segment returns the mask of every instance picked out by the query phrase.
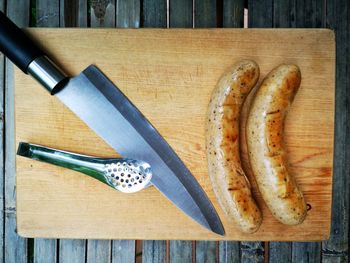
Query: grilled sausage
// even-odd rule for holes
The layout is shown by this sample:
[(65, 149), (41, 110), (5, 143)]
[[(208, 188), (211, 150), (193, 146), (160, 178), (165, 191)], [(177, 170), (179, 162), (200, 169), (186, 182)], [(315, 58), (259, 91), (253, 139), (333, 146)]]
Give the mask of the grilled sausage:
[(273, 215), (281, 222), (288, 225), (293, 225), (300, 224), (304, 219), (306, 215), (306, 204), (302, 193), (299, 189), (294, 178), (288, 171), (288, 161), (283, 141), (284, 121), (289, 108), (300, 85), (301, 79), (301, 74), (299, 68), (294, 65), (288, 65), (282, 64), (270, 72), (263, 81), (255, 96), (251, 106), (247, 121), (246, 134), (249, 158), (252, 170), (263, 198)]
[(257, 205), (252, 196), (250, 184), (241, 166), (239, 146), (239, 118), (242, 105), (246, 97), (257, 82), (259, 75), (259, 66), (253, 61), (245, 60), (237, 63), (226, 73), (221, 78), (217, 84), (212, 94), (208, 109), (206, 131), (206, 142), (208, 166), (208, 170), (212, 183), (215, 194), (222, 208), (229, 220), (235, 222), (243, 232), (251, 233), (256, 231), (260, 226), (262, 219), (261, 213)]

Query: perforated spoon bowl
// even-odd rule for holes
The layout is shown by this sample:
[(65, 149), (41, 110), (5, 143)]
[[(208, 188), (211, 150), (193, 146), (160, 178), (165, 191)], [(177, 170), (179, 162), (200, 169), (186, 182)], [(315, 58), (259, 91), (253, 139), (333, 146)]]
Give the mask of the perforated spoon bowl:
[(133, 193), (141, 190), (151, 185), (150, 181), (152, 177), (151, 168), (149, 164), (143, 161), (124, 158), (101, 158), (83, 155), (51, 148), (38, 145), (21, 142), (18, 147), (17, 155), (52, 164), (63, 167), (83, 173), (96, 179), (123, 193)]

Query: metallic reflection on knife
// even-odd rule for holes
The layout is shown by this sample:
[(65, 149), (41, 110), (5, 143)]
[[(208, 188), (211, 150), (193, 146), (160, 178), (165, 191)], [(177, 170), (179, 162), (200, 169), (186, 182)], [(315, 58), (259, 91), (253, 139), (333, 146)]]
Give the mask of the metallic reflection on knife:
[(87, 68), (78, 76), (70, 78), (51, 61), (37, 45), (30, 40), (22, 31), (0, 11), (0, 50), (25, 73), (31, 75), (41, 83), (50, 93), (54, 95), (91, 128), (100, 137), (121, 155), (132, 159), (145, 161), (151, 165), (153, 175), (151, 181), (154, 186), (185, 213), (200, 224), (216, 233), (224, 235), (224, 229), (215, 209), (203, 190), (191, 173), (165, 140), (134, 105), (127, 98), (99, 69), (92, 65)]

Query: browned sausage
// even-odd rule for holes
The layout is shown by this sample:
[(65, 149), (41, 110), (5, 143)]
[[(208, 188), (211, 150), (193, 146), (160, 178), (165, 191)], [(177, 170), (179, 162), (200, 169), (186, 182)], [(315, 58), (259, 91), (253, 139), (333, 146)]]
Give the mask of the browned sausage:
[(255, 96), (250, 109), (247, 122), (246, 134), (249, 156), (251, 167), (256, 179), (259, 190), (264, 200), (274, 216), (281, 222), (285, 224), (292, 225), (299, 224), (304, 220), (307, 211), (302, 192), (299, 190), (295, 180), (292, 175), (288, 172), (288, 161), (283, 141), (284, 121), (289, 108), (300, 85), (301, 79), (301, 74), (299, 68), (294, 65), (288, 65), (282, 64), (269, 73), (262, 83)]
[(261, 213), (251, 194), (251, 186), (241, 166), (239, 146), (239, 119), (242, 105), (246, 97), (257, 82), (259, 75), (259, 66), (253, 61), (245, 60), (237, 63), (225, 74), (221, 78), (217, 84), (212, 94), (208, 109), (208, 116), (206, 128), (206, 144), (207, 150), (208, 170), (216, 196), (223, 210), (229, 219), (237, 224), (243, 232), (251, 233), (256, 231), (260, 226), (262, 219)]

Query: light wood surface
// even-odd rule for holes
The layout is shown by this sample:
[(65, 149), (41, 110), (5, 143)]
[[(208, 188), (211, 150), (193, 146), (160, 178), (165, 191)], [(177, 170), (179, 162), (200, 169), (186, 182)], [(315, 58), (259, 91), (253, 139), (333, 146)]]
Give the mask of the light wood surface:
[[(30, 31), (69, 74), (76, 75), (91, 63), (95, 64), (123, 91), (155, 126), (179, 155), (205, 190), (216, 208), (225, 226), (226, 236), (222, 238), (202, 228), (176, 208), (155, 189), (151, 188), (132, 195), (122, 194), (84, 175), (61, 168), (23, 158), (17, 156), (17, 222), (19, 235), (34, 237), (125, 239), (191, 239), (268, 240), (320, 240), (329, 237), (331, 213), (333, 148), (335, 47), (333, 33), (328, 30), (243, 30), (239, 29), (179, 30), (144, 29), (140, 30), (32, 29)], [(263, 212), (264, 220), (260, 230), (254, 234), (243, 234), (233, 225), (228, 223), (215, 199), (207, 173), (204, 144), (205, 136), (204, 131), (205, 115), (211, 92), (220, 76), (231, 64), (242, 58), (250, 58), (258, 62), (261, 70), (261, 79), (274, 67), (281, 63), (296, 63), (301, 69), (303, 78), (301, 87), (296, 97), (286, 121), (285, 138), (291, 165), (291, 170), (311, 207), (306, 220), (300, 226), (285, 226), (274, 219), (262, 201), (249, 171), (245, 147), (241, 147), (243, 164), (252, 182), (254, 193)], [(17, 70), (15, 76), (16, 141), (25, 141), (76, 152), (105, 157), (118, 155), (90, 130), (55, 98), (50, 96), (34, 80)], [(241, 129), (243, 135), (246, 111), (243, 112)], [(249, 107), (250, 96), (245, 106), (245, 110)], [(245, 145), (244, 135), (240, 144)]]

